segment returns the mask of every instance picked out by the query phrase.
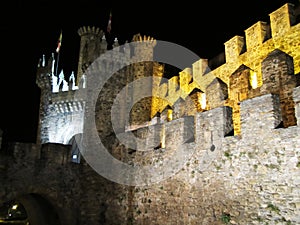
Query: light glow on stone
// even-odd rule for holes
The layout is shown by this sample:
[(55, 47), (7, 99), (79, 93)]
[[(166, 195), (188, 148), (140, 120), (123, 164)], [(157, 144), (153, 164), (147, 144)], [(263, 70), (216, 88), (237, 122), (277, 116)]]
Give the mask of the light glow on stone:
[(204, 93), (202, 93), (200, 97), (199, 101), (201, 108), (201, 109), (205, 109), (206, 107), (206, 94)]
[(167, 121), (171, 121), (173, 118), (172, 119), (173, 110), (171, 109), (170, 108), (167, 112)]
[(250, 71), (250, 82), (253, 89), (256, 89), (258, 87), (258, 83), (257, 74), (255, 71), (251, 70)]

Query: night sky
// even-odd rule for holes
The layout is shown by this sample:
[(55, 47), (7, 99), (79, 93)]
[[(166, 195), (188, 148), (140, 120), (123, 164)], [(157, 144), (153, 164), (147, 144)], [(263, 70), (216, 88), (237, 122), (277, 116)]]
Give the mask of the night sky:
[[(112, 12), (112, 32), (120, 41), (130, 39), (133, 34), (139, 33), (152, 36), (156, 39), (176, 43), (194, 52), (201, 58), (209, 59), (224, 51), (224, 42), (236, 35), (244, 36), (244, 30), (259, 21), (269, 22), (269, 14), (288, 2), (281, 0), (223, 1), (196, 1), (181, 1), (172, 5), (166, 4), (161, 1), (139, 1), (135, 4), (125, 0), (121, 4), (114, 1), (86, 0), (69, 1), (63, 0), (11, 0), (6, 2), (1, 1), (0, 5), (1, 53), (1, 90), (0, 128), (4, 131), (3, 138), (9, 142), (15, 141), (22, 142), (36, 142), (36, 137), (40, 91), (35, 82), (37, 63), (42, 54), (48, 56), (55, 51), (60, 30), (64, 31), (59, 64), (66, 76), (77, 69), (77, 65), (79, 49), (79, 37), (77, 33), (78, 28), (82, 26), (97, 26), (105, 31), (107, 25), (110, 9)], [(290, 0), (289, 2), (298, 5), (300, 0)]]

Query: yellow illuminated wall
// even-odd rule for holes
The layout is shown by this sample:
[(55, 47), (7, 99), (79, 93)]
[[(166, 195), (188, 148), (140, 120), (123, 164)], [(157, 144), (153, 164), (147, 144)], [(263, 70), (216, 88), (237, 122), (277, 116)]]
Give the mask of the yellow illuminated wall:
[[(288, 3), (273, 12), (269, 14), (270, 20), (270, 25), (265, 22), (259, 21), (245, 30), (245, 37), (239, 36), (235, 36), (224, 43), (225, 47), (225, 63), (215, 69), (211, 70), (208, 67), (208, 59), (201, 59), (193, 63), (192, 67), (184, 70), (170, 79), (168, 83), (158, 84), (153, 87), (153, 93), (158, 96), (165, 95), (165, 99), (152, 101), (152, 108), (151, 115), (154, 116), (158, 112), (162, 112), (167, 105), (172, 106), (180, 98), (185, 99), (196, 88), (206, 93), (208, 85), (216, 78), (221, 79), (228, 87), (228, 98), (223, 104), (233, 107), (233, 118), (235, 125), (235, 134), (240, 134), (239, 121), (239, 102), (248, 98), (245, 88), (250, 88), (255, 89), (263, 85), (262, 80), (262, 70), (261, 66), (262, 62), (269, 54), (275, 50), (280, 50), (293, 58), (294, 74), (300, 73), (300, 24), (296, 22), (296, 16), (294, 12), (294, 5)], [(241, 83), (232, 81), (232, 76), (241, 67), (247, 68), (247, 72), (241, 76), (244, 78), (239, 78)], [(209, 101), (206, 109), (209, 109)], [(233, 88), (229, 85), (234, 83)]]

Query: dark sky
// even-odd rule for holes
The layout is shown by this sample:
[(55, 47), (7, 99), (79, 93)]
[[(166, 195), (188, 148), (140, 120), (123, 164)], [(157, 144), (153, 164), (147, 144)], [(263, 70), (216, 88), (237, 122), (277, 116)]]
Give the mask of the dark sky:
[[(176, 43), (196, 53), (199, 57), (209, 59), (224, 51), (224, 42), (236, 35), (244, 35), (244, 30), (258, 21), (269, 22), (269, 14), (287, 2), (283, 0), (220, 1), (179, 1), (179, 3), (167, 4), (162, 1), (139, 1), (135, 3), (123, 0), (121, 4), (115, 1), (85, 0), (70, 1), (62, 0), (12, 0), (0, 2), (1, 55), (1, 85), (0, 92), (1, 102), (0, 127), (4, 132), (3, 138), (8, 141), (35, 142), (37, 129), (39, 100), (40, 91), (35, 82), (36, 74), (36, 66), (39, 58), (44, 54), (48, 56), (55, 51), (60, 30), (63, 30), (63, 41), (61, 49), (60, 64), (67, 76), (72, 71), (76, 72), (79, 48), (79, 37), (76, 30), (83, 25), (96, 26), (102, 29), (106, 28), (110, 10), (112, 10), (112, 31), (120, 40), (128, 38), (137, 33), (149, 35), (156, 39)], [(289, 2), (298, 5), (299, 0), (291, 0)]]

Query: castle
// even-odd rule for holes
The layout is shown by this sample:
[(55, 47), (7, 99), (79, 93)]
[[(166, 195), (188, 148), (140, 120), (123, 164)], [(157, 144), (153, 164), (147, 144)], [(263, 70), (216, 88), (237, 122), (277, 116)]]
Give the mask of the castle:
[[(36, 82), (41, 90), (38, 133), (36, 143), (14, 143), (1, 150), (0, 164), (1, 182), (0, 192), (2, 208), (17, 211), (17, 206), (24, 209), (20, 214), (32, 224), (44, 225), (149, 224), (258, 224), (300, 224), (300, 132), (300, 24), (296, 6), (288, 3), (269, 14), (270, 23), (259, 21), (245, 30), (245, 37), (236, 36), (225, 42), (224, 61), (200, 59), (169, 79), (164, 78), (164, 64), (153, 60), (153, 54), (157, 41), (149, 36), (135, 35), (131, 43), (120, 46), (115, 42), (113, 50), (107, 50), (107, 45), (103, 31), (95, 27), (82, 27), (78, 30), (81, 40), (77, 75), (73, 74), (66, 80), (63, 73), (54, 74), (55, 56), (42, 59), (37, 70)], [(112, 157), (107, 158), (106, 154), (90, 151), (99, 138)], [(100, 89), (89, 77), (104, 75), (113, 71), (106, 81), (98, 77), (103, 84)], [(113, 110), (116, 98), (118, 109)], [(95, 92), (90, 87), (95, 87), (100, 90)], [(137, 79), (148, 82), (137, 83)], [(138, 99), (144, 92), (145, 98)]]

